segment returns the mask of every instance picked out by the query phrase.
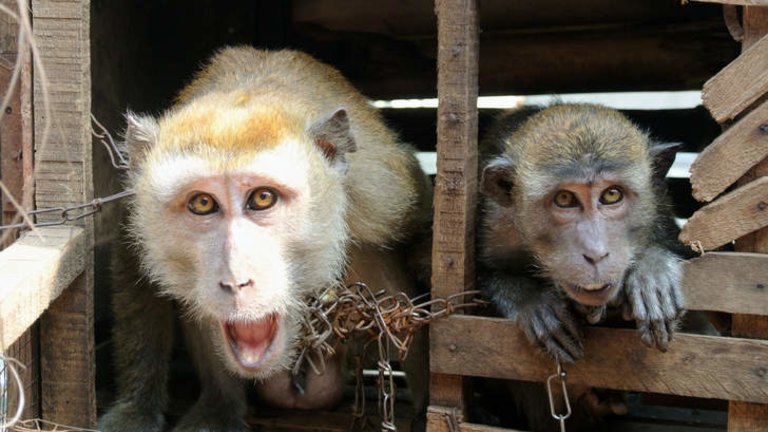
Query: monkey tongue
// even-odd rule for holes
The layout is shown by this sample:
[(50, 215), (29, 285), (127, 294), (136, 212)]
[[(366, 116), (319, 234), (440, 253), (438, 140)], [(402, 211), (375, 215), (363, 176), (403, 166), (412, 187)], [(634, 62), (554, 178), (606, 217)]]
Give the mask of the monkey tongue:
[(228, 334), (230, 339), (230, 344), (234, 353), (241, 365), (247, 368), (254, 368), (258, 367), (264, 354), (269, 347), (276, 331), (276, 322), (275, 317), (270, 317), (266, 319), (258, 321), (239, 321), (226, 324)]

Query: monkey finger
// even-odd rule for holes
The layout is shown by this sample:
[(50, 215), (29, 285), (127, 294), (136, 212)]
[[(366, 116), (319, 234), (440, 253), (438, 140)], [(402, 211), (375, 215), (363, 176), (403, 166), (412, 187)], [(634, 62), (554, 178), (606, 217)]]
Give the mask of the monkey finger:
[(565, 328), (561, 323), (555, 323), (555, 325), (550, 328), (549, 338), (545, 342), (555, 347), (557, 352), (566, 352), (571, 361), (583, 357), (583, 347), (581, 339), (576, 339), (573, 335), (568, 333)]
[(651, 330), (650, 329), (650, 323), (646, 321), (638, 321), (638, 330), (640, 333), (640, 338), (644, 345), (650, 348), (654, 348), (654, 342)]
[(537, 310), (533, 322), (537, 324), (538, 330), (537, 336), (551, 354), (560, 358), (564, 361), (571, 363), (577, 358), (581, 357), (581, 350), (574, 343), (572, 338), (563, 331), (563, 327), (561, 322), (557, 317), (555, 311), (549, 305)]
[(675, 318), (679, 314), (680, 310), (675, 304), (673, 290), (675, 288), (670, 285), (662, 285), (666, 288), (657, 290), (657, 299), (661, 306), (662, 311), (664, 318), (668, 319)]
[(644, 290), (637, 287), (633, 287), (629, 289), (628, 295), (629, 301), (632, 306), (632, 311), (634, 319), (645, 319), (648, 315), (648, 311), (644, 302), (642, 292)]
[(667, 330), (666, 322), (663, 320), (656, 320), (651, 323), (651, 328), (653, 333), (653, 337), (655, 345), (660, 351), (665, 352), (668, 350), (669, 338), (669, 334)]
[(622, 318), (626, 321), (630, 321), (634, 320), (632, 309), (632, 307), (628, 302), (624, 302), (622, 305)]
[(581, 327), (571, 312), (565, 307), (556, 307), (554, 310), (555, 315), (570, 337), (579, 342), (579, 346), (584, 338)]
[(538, 317), (533, 314), (526, 314), (521, 316), (520, 325), (529, 341), (538, 349), (543, 350), (547, 349), (539, 335), (543, 333), (543, 326)]

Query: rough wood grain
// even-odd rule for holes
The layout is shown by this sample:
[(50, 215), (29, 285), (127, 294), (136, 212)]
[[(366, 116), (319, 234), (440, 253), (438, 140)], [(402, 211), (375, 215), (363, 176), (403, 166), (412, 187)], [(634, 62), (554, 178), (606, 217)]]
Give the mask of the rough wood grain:
[(768, 255), (742, 252), (730, 253), (721, 253), (715, 252), (705, 254), (684, 264), (683, 286), (685, 294), (687, 309), (758, 315), (768, 315)]
[(725, 131), (715, 140), (701, 152), (690, 168), (690, 178), (694, 197), (700, 201), (710, 201), (725, 190), (729, 186), (733, 184), (751, 168), (768, 156), (768, 101), (763, 103)]
[(695, 2), (710, 3), (715, 3), (731, 5), (754, 6), (768, 6), (768, 0), (690, 0)]
[(695, 212), (683, 227), (679, 237), (681, 241), (687, 244), (699, 242), (705, 250), (710, 250), (723, 245), (749, 233), (762, 228), (768, 226), (768, 177), (763, 177), (725, 195), (718, 200)]
[(763, 37), (716, 75), (704, 84), (702, 96), (703, 102), (717, 121), (721, 123), (736, 117), (768, 91), (768, 38)]
[[(90, 0), (32, 0), (35, 37), (49, 82), (48, 94), (44, 94), (37, 72), (34, 94), (35, 126), (35, 174), (37, 183), (35, 199), (37, 208), (68, 206), (89, 201), (92, 197), (91, 129), (90, 124), (91, 99), (90, 58)], [(82, 255), (86, 265), (84, 271), (76, 280), (51, 306), (41, 319), (41, 368), (42, 414), (45, 419), (72, 426), (94, 428), (96, 419), (93, 325), (93, 246), (92, 221), (88, 218), (78, 222), (84, 227), (85, 246)], [(50, 103), (50, 117), (46, 118), (43, 101), (45, 97)], [(49, 139), (44, 141), (46, 120), (51, 124)]]
[(26, 233), (10, 247), (0, 252), (0, 318), (0, 349), (7, 347), (17, 339), (49, 306), (60, 294), (84, 270), (86, 263), (86, 239), (82, 227), (48, 227)]
[[(644, 346), (635, 330), (588, 327), (585, 338), (585, 358), (575, 364), (566, 366), (569, 383), (627, 390), (768, 403), (768, 341), (681, 334), (677, 334), (666, 354)], [(540, 381), (552, 374), (554, 363), (530, 344), (514, 322), (502, 319), (464, 316), (452, 316), (431, 323), (435, 330), (431, 342), (434, 371), (439, 373)]]
[[(729, 402), (728, 430), (732, 432), (740, 431), (764, 431), (768, 420), (768, 404), (751, 404), (736, 402)], [(755, 48), (768, 37), (768, 7), (746, 7), (743, 11), (743, 24), (744, 30), (743, 49), (748, 50)], [(768, 339), (768, 317), (760, 317), (752, 315), (732, 315), (732, 334), (736, 336)], [(749, 252), (768, 253), (768, 229), (762, 229), (746, 236), (736, 241), (736, 249)], [(743, 185), (750, 184), (757, 178), (768, 175), (768, 160), (765, 160), (747, 173), (739, 183)], [(768, 56), (768, 50), (763, 45), (763, 54)]]
[[(438, 53), (438, 91), (439, 105), (437, 115), (437, 172), (435, 183), (432, 270), (432, 298), (445, 297), (474, 287), (474, 222), (477, 181), (477, 122), (478, 64), (477, 13), (475, 0), (438, 0), (435, 4), (439, 42)], [(440, 396), (441, 402), (447, 405), (463, 407), (463, 386), (461, 377), (447, 378), (433, 376), (430, 382), (430, 394)]]
[(446, 406), (433, 405), (428, 408), (427, 415), (427, 429), (431, 432), (519, 432), (515, 429), (511, 429), (495, 427), (478, 424), (469, 423), (461, 421), (461, 415), (457, 419), (458, 430), (453, 430), (449, 424), (450, 418), (456, 415), (454, 410)]

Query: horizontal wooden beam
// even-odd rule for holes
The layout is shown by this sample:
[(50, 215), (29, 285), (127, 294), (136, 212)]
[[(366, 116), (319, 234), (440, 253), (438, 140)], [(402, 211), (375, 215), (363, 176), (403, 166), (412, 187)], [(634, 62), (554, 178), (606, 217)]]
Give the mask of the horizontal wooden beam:
[(701, 152), (690, 168), (690, 179), (694, 197), (700, 201), (710, 201), (739, 179), (751, 168), (768, 157), (768, 101), (764, 103), (726, 130), (715, 140)]
[[(427, 430), (431, 432), (520, 432), (517, 430), (463, 422), (460, 416), (456, 416), (456, 410), (452, 408), (436, 405), (428, 406), (427, 415)], [(452, 425), (454, 418), (456, 423)]]
[(705, 3), (715, 3), (729, 5), (756, 6), (768, 6), (768, 0), (689, 0), (691, 1)]
[(757, 315), (768, 315), (768, 254), (737, 252), (712, 252), (703, 255), (684, 264), (683, 284), (686, 308), (692, 310), (700, 310)]
[(711, 250), (764, 227), (768, 226), (768, 177), (762, 177), (725, 195), (716, 201), (696, 211), (683, 227), (679, 237), (682, 242), (687, 244), (698, 243), (706, 250)]
[(721, 123), (735, 118), (747, 108), (768, 92), (768, 36), (764, 36), (716, 75), (704, 84), (702, 95), (704, 105), (708, 108), (715, 120)]
[[(768, 402), (768, 341), (684, 334), (677, 334), (666, 353), (643, 346), (636, 330), (587, 327), (585, 339), (585, 358), (566, 367), (569, 382), (615, 389), (755, 402)], [(430, 361), (431, 370), (438, 373), (535, 381), (542, 381), (555, 370), (555, 363), (532, 346), (514, 322), (503, 319), (455, 315), (432, 322)]]
[(86, 264), (86, 257), (91, 257), (90, 253), (86, 254), (86, 237), (82, 228), (68, 226), (40, 228), (26, 233), (10, 247), (0, 252), (0, 351), (15, 341), (49, 306), (76, 277), (83, 272)]

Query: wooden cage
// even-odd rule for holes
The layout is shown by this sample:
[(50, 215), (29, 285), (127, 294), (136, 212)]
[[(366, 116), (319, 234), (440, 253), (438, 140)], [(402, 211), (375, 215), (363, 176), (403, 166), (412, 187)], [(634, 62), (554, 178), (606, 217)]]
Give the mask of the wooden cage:
[[(386, 112), (387, 119), (422, 148), (437, 148), (432, 295), (444, 297), (474, 288), (474, 225), (476, 197), (478, 124), (485, 118), (477, 109), (478, 88), (486, 94), (692, 88), (704, 83), (704, 104), (724, 130), (692, 166), (691, 181), (695, 198), (712, 202), (696, 212), (684, 230), (682, 237), (708, 251), (735, 240), (736, 252), (708, 252), (687, 264), (684, 282), (688, 308), (733, 314), (729, 338), (679, 334), (665, 355), (639, 345), (635, 331), (595, 327), (588, 330), (585, 359), (568, 368), (569, 382), (615, 389), (728, 400), (728, 431), (767, 430), (768, 414), (768, 297), (768, 210), (767, 183), (768, 128), (768, 0), (698, 0), (728, 5), (727, 14), (735, 15), (734, 5), (743, 6), (743, 53), (737, 58), (715, 5), (690, 4), (687, 8), (710, 8), (692, 20), (653, 20), (677, 16), (678, 2), (591, 0), (578, 7), (551, 0), (543, 3), (484, 0), (480, 12), (476, 0), (399, 1), (297, 0), (286, 2), (238, 0), (231, 8), (218, 7), (213, 0), (113, 4), (102, 0), (31, 0), (30, 7), (39, 63), (17, 46), (18, 22), (0, 12), (0, 89), (12, 80), (13, 68), (3, 66), (20, 61), (18, 85), (0, 120), (0, 178), (14, 196), (39, 208), (64, 207), (85, 203), (118, 187), (104, 151), (92, 146), (91, 111), (111, 130), (117, 130), (125, 107), (149, 111), (160, 109), (199, 61), (218, 45), (246, 42), (269, 47), (290, 46), (307, 50), (341, 69), (368, 96), (379, 99), (431, 97), (437, 87), (438, 111)], [(94, 313), (94, 283), (105, 265), (99, 240), (110, 241), (116, 218), (108, 209), (95, 222), (88, 218), (27, 233), (0, 254), (0, 349), (29, 366), (22, 372), (29, 400), (24, 418), (37, 417), (73, 426), (94, 427), (97, 417), (94, 322), (99, 320), (98, 291)], [(427, 430), (498, 430), (466, 421), (465, 377), (473, 376), (540, 381), (553, 372), (553, 363), (534, 351), (512, 323), (502, 319), (457, 315), (435, 321), (430, 328), (431, 396)], [(3, 194), (3, 224), (15, 218), (14, 204)], [(590, 15), (600, 15), (606, 23), (586, 26)], [(16, 0), (0, 0), (2, 7), (15, 11)], [(616, 23), (632, 15), (631, 31)], [(527, 20), (540, 20), (540, 29), (526, 28)], [(24, 188), (33, 177), (35, 189)]]

